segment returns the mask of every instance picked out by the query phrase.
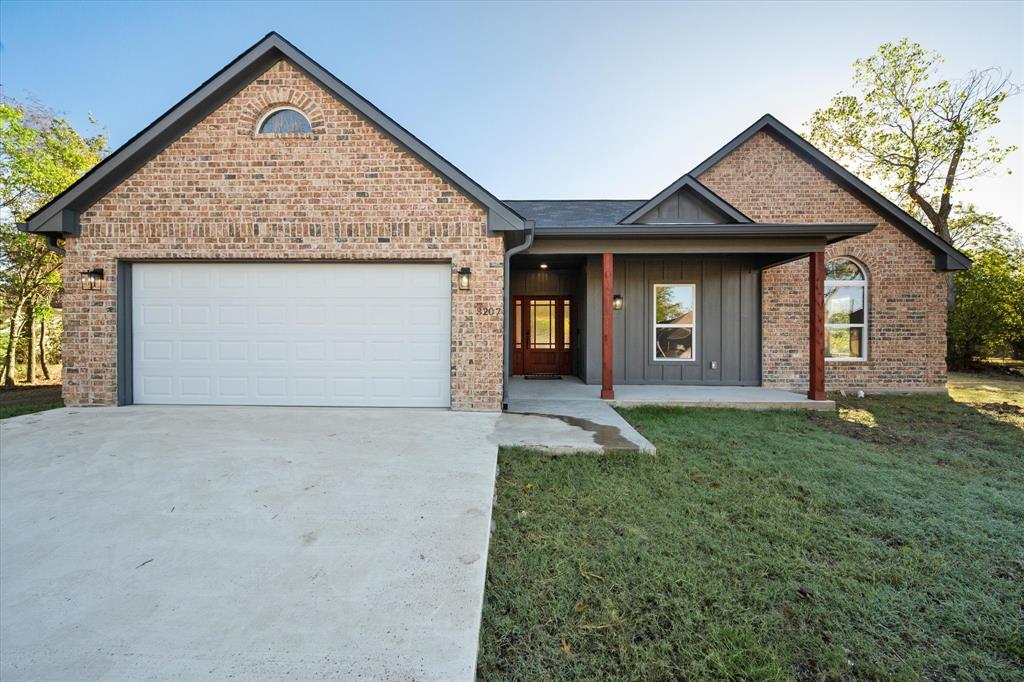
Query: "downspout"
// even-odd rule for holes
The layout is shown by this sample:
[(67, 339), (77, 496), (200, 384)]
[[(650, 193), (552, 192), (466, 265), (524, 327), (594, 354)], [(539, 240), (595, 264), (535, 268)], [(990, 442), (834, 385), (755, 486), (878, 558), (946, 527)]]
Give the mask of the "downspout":
[(535, 221), (525, 221), (525, 237), (524, 242), (506, 250), (504, 257), (504, 285), (503, 290), (504, 304), (503, 378), (502, 410), (506, 410), (508, 406), (508, 389), (510, 370), (510, 351), (512, 311), (510, 305), (510, 261), (513, 256), (530, 248), (534, 241)]
[(63, 247), (59, 245), (58, 240), (64, 236), (63, 233), (52, 233), (46, 235), (48, 249), (53, 252), (62, 257), (65, 255), (65, 251)]

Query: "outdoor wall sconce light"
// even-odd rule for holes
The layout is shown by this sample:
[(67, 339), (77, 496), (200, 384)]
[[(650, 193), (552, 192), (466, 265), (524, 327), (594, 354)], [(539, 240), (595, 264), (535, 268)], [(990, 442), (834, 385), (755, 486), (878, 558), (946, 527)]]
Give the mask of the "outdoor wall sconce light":
[(94, 290), (99, 288), (99, 282), (104, 279), (104, 271), (100, 267), (92, 270), (81, 272), (81, 278), (82, 288), (85, 290)]
[(613, 296), (612, 302), (612, 306), (614, 310), (622, 310), (624, 305), (624, 301), (621, 295), (617, 294)]
[(459, 290), (470, 290), (470, 283), (471, 269), (468, 267), (463, 267), (458, 272), (458, 286)]
[(539, 267), (541, 268), (539, 269), (545, 270), (549, 267), (547, 263), (540, 263)]

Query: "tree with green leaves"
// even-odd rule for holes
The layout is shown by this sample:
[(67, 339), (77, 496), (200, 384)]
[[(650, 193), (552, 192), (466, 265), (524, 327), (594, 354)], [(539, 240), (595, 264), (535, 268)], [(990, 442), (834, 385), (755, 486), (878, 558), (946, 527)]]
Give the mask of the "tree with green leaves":
[(14, 385), (17, 340), (26, 332), (28, 336), (27, 355), (29, 367), (28, 382), (34, 381), (35, 335), (33, 320), (49, 315), (51, 304), (61, 287), (60, 271), (61, 259), (40, 237), (18, 231), (16, 225), (71, 184), (100, 160), (106, 149), (106, 136), (101, 133), (88, 137), (81, 136), (69, 122), (37, 104), (25, 104), (7, 99), (0, 101), (0, 300), (7, 323), (7, 345), (0, 374), (4, 386)]
[(854, 94), (839, 93), (826, 108), (816, 110), (807, 124), (808, 139), (828, 153), (844, 161), (864, 179), (877, 181), (895, 202), (928, 225), (941, 237), (959, 246), (953, 226), (957, 220), (977, 212), (973, 207), (957, 201), (971, 180), (995, 171), (1016, 146), (1000, 144), (989, 132), (999, 121), (999, 110), (1006, 98), (1021, 91), (1000, 69), (994, 67), (971, 71), (960, 79), (950, 80), (939, 76), (942, 56), (904, 38), (900, 42), (882, 44), (874, 55), (854, 62)]
[(949, 328), (948, 362), (952, 368), (963, 368), (975, 361), (994, 355), (1008, 354), (1018, 358), (1024, 358), (1024, 248), (1019, 239), (1010, 237), (1004, 243), (981, 245), (972, 254), (974, 261), (971, 268), (955, 274), (957, 293), (956, 306), (950, 311)]

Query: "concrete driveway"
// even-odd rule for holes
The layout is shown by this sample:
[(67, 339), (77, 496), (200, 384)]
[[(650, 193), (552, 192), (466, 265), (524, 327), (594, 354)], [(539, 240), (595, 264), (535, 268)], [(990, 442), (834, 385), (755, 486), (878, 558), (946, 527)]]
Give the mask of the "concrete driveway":
[(6, 682), (23, 679), (367, 678), (372, 679), (471, 679), (475, 665), (497, 451), (493, 434), (498, 415), (426, 410), (256, 408), (131, 407), (56, 410), (0, 422), (0, 677)]

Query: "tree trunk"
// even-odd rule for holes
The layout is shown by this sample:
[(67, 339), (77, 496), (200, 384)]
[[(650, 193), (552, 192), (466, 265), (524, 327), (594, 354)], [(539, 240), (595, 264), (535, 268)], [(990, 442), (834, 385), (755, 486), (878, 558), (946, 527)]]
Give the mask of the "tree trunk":
[(43, 375), (46, 380), (50, 380), (51, 377), (48, 368), (46, 357), (46, 349), (45, 345), (46, 341), (46, 319), (41, 319), (39, 327), (39, 359), (40, 365)]
[(18, 326), (17, 322), (21, 312), (21, 304), (19, 303), (13, 307), (9, 328), (9, 342), (3, 366), (5, 376), (3, 384), (5, 388), (10, 388), (16, 386), (15, 373), (15, 355), (18, 333)]
[(31, 384), (35, 384), (35, 329), (34, 308), (30, 302), (26, 315), (27, 348), (26, 365), (26, 383)]

